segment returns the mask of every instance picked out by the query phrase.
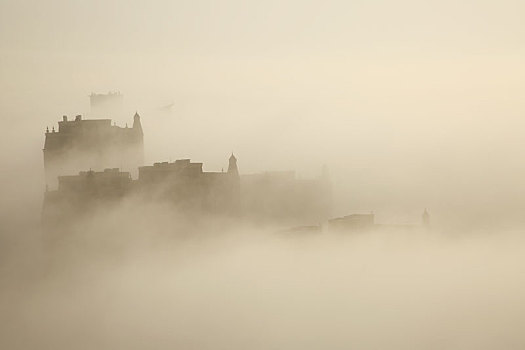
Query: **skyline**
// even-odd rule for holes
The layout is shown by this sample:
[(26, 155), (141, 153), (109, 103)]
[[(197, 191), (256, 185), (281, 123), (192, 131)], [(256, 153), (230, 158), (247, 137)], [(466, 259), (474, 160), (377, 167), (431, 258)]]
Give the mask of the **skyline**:
[[(0, 0), (0, 345), (1, 349), (226, 349), (230, 350), (409, 349), (493, 350), (525, 348), (525, 234), (525, 0), (304, 0), (270, 1), (156, 0)], [(57, 188), (46, 182), (45, 176), (58, 179)]]

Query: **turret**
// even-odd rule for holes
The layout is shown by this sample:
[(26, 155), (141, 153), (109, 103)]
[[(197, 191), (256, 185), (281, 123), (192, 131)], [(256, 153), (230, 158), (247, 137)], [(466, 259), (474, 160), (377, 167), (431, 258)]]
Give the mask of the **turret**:
[(143, 132), (140, 119), (140, 116), (137, 111), (134, 116), (133, 127), (133, 129), (139, 131), (142, 135), (143, 133)]
[(238, 176), (239, 174), (237, 164), (237, 160), (233, 153), (233, 151), (229, 159), (228, 173), (231, 174)]

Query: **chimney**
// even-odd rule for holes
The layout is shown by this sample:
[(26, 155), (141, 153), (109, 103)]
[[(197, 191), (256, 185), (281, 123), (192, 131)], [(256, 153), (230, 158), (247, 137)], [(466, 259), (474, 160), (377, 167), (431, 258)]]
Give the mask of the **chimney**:
[(81, 115), (77, 115), (75, 118), (75, 121), (81, 121), (82, 120), (82, 116)]
[(63, 121), (66, 122), (67, 122), (67, 115), (63, 115)]

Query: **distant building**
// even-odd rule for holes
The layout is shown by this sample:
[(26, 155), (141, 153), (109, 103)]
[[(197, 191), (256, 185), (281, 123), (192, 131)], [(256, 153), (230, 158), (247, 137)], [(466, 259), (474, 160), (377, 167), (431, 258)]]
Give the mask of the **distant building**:
[(137, 180), (132, 180), (130, 172), (123, 172), (118, 169), (106, 169), (100, 172), (90, 171), (81, 171), (76, 175), (58, 176), (58, 189), (45, 192), (43, 215), (44, 222), (51, 225), (60, 221), (65, 217), (75, 219), (105, 207), (109, 203), (115, 203), (127, 196), (134, 195), (139, 204), (151, 202), (166, 204), (182, 212), (204, 214), (239, 215), (239, 175), (232, 167), (229, 172), (203, 172), (201, 163), (194, 163), (187, 159), (181, 159), (174, 162), (155, 163), (151, 166), (143, 166), (139, 168), (139, 175)]
[[(305, 180), (296, 178), (295, 172), (266, 172), (258, 174), (240, 175), (236, 156), (232, 153), (229, 158), (227, 172), (204, 172), (202, 163), (195, 163), (187, 159), (180, 159), (173, 162), (161, 162), (148, 166), (144, 166), (143, 132), (140, 117), (136, 112), (132, 127), (112, 125), (111, 119), (83, 119), (80, 114), (70, 121), (65, 115), (58, 125), (58, 129), (46, 130), (43, 152), (47, 186), (44, 201), (44, 219), (48, 223), (101, 209), (105, 203), (117, 202), (126, 196), (133, 196), (141, 202), (162, 202), (186, 212), (240, 216), (251, 221), (270, 224), (317, 225), (330, 217), (331, 201), (331, 184), (325, 167), (320, 178)], [(92, 108), (117, 106), (122, 100), (120, 93), (94, 94), (90, 95)], [(132, 180), (132, 172), (138, 175)]]
[(239, 175), (239, 173), (237, 165), (237, 160), (233, 153), (233, 151), (229, 159), (228, 173), (238, 177)]
[(81, 171), (76, 175), (58, 176), (58, 189), (46, 192), (44, 202), (43, 218), (46, 223), (52, 225), (67, 217), (72, 219), (103, 208), (106, 203), (114, 203), (128, 196), (132, 196), (139, 203), (162, 203), (182, 213), (205, 214), (240, 217), (252, 222), (274, 224), (287, 224), (313, 221), (317, 224), (328, 218), (329, 204), (325, 186), (321, 180), (297, 180), (293, 172), (268, 173), (240, 176), (236, 157), (232, 154), (229, 159), (228, 172), (204, 172), (202, 163), (195, 163), (187, 159), (180, 159), (173, 162), (164, 162), (139, 167), (137, 180), (132, 180), (129, 172), (124, 172), (117, 169), (106, 169), (102, 172), (90, 171)]
[(108, 92), (107, 94), (95, 93), (91, 93), (90, 98), (91, 117), (101, 117), (116, 116), (120, 117), (122, 113), (123, 103), (123, 95), (119, 92)]
[(375, 223), (375, 217), (373, 213), (367, 214), (353, 214), (338, 218), (330, 219), (327, 224), (328, 231), (355, 232), (370, 230), (386, 232), (384, 231), (406, 231), (404, 232), (419, 230), (422, 228), (420, 227), (429, 228), (429, 215), (426, 208), (422, 216), (422, 225), (408, 223), (394, 224), (379, 224)]
[[(139, 168), (139, 175), (137, 183), (140, 192), (144, 198), (152, 198), (158, 200), (166, 200), (182, 209), (189, 209), (219, 214), (238, 214), (239, 208), (239, 175), (234, 169), (230, 169), (226, 172), (203, 172), (201, 163), (193, 163), (188, 159), (181, 159), (174, 162), (156, 163), (152, 166), (144, 166)], [(230, 165), (233, 160), (230, 156)]]
[(374, 213), (368, 214), (353, 214), (338, 218), (332, 219), (328, 221), (328, 226), (330, 230), (360, 230), (373, 228), (375, 224), (374, 219)]
[(132, 180), (129, 172), (122, 172), (117, 169), (106, 169), (102, 172), (88, 171), (84, 171), (80, 172), (76, 175), (58, 176), (58, 190), (45, 191), (42, 216), (43, 223), (52, 227), (61, 223), (67, 223), (86, 214), (92, 214), (94, 211), (106, 209), (101, 204), (107, 205), (113, 203), (120, 203), (120, 200), (130, 193), (132, 188)]
[(58, 175), (72, 175), (86, 169), (101, 170), (107, 168), (113, 168), (117, 167), (129, 170), (134, 169), (143, 164), (143, 132), (140, 117), (136, 112), (131, 128), (111, 125), (111, 119), (96, 119), (84, 120), (81, 115), (77, 115), (74, 120), (68, 120), (67, 116), (63, 116), (63, 120), (58, 123), (58, 131), (46, 129), (43, 153), (44, 157), (44, 165), (46, 176), (46, 183), (55, 188)]
[(58, 176), (58, 190), (64, 192), (72, 193), (84, 196), (87, 193), (100, 197), (106, 197), (123, 196), (128, 191), (132, 181), (130, 173), (121, 171), (117, 168), (109, 169), (99, 172), (91, 171), (81, 171), (78, 175)]

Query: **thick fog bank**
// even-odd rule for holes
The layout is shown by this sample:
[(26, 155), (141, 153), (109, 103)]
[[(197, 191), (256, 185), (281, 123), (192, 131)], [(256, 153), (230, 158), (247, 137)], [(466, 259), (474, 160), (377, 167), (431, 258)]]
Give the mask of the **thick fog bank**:
[(522, 297), (525, 291), (524, 239), (519, 230), (456, 235), (436, 230), (401, 230), (343, 233), (287, 234), (241, 226), (202, 225), (202, 232), (172, 229), (168, 224), (174, 214), (155, 208), (140, 214), (125, 207), (101, 216), (57, 239), (49, 240), (30, 223), (23, 224), (27, 232), (3, 240), (10, 244), (2, 246), (0, 293), (0, 347), (12, 349), (112, 349), (116, 348), (197, 349), (349, 349), (423, 349), (517, 349), (525, 346), (523, 333), (525, 303)]

